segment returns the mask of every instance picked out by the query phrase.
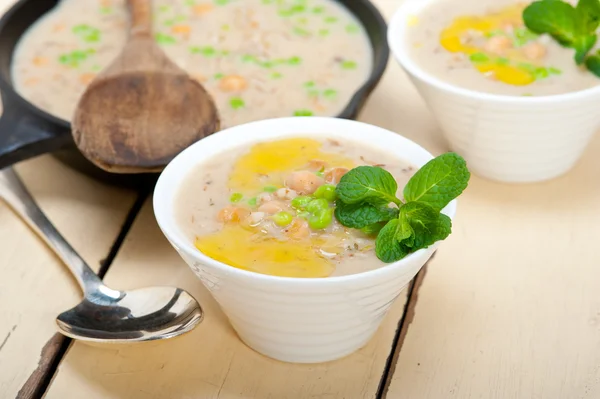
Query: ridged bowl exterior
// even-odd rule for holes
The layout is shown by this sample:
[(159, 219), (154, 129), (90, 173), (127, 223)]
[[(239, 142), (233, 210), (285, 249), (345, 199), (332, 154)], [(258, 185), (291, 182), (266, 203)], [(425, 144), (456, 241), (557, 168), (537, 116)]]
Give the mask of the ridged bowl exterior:
[(394, 56), (409, 76), (437, 120), (452, 150), (460, 154), (466, 159), (471, 171), (483, 177), (497, 181), (517, 183), (537, 182), (552, 179), (569, 171), (579, 159), (596, 132), (600, 129), (600, 113), (597, 109), (600, 102), (600, 86), (578, 92), (559, 95), (536, 97), (518, 97), (494, 95), (458, 88), (427, 74), (412, 61), (406, 47), (406, 32), (409, 20), (423, 8), (438, 0), (406, 0), (394, 16), (389, 26), (388, 39)]
[[(354, 352), (368, 342), (375, 332), (395, 299), (431, 256), (440, 243), (414, 253), (397, 262), (385, 265), (375, 270), (347, 276), (323, 278), (285, 278), (260, 274), (231, 267), (207, 257), (194, 247), (192, 238), (186, 236), (178, 226), (173, 214), (179, 187), (184, 184), (187, 174), (196, 168), (198, 164), (223, 152), (241, 146), (248, 146), (256, 142), (299, 136), (319, 138), (331, 137), (341, 141), (349, 141), (388, 152), (419, 167), (432, 159), (432, 155), (416, 144), (395, 133), (364, 123), (334, 118), (299, 117), (268, 120), (237, 126), (209, 136), (185, 150), (170, 163), (159, 178), (154, 195), (154, 210), (159, 225), (166, 237), (214, 297), (240, 337), (248, 346), (265, 355), (285, 362), (314, 363), (334, 360)], [(456, 208), (456, 200), (451, 202), (442, 212), (453, 218)]]
[(353, 282), (339, 281), (325, 286), (306, 284), (300, 285), (254, 279), (250, 276), (241, 275), (234, 269), (218, 269), (180, 253), (184, 259), (217, 301), (241, 339), (254, 350), (277, 360), (298, 363), (318, 363), (337, 359), (352, 353), (366, 344), (376, 331), (393, 302), (434, 252), (434, 246), (410, 259), (405, 268), (388, 268), (384, 266), (385, 272), (372, 277), (366, 276)]

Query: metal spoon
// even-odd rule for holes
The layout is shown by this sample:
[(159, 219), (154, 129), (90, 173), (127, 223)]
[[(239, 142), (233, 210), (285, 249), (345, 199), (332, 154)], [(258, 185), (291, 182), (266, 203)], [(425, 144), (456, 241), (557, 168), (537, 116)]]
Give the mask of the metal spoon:
[(199, 304), (192, 296), (182, 289), (169, 287), (152, 287), (126, 291), (117, 291), (106, 286), (61, 235), (43, 213), (17, 175), (11, 168), (0, 170), (0, 198), (5, 200), (49, 246), (62, 259), (76, 279), (84, 292), (84, 300), (72, 309), (61, 313), (56, 319), (59, 331), (70, 338), (87, 341), (119, 343), (165, 339), (177, 336), (192, 330), (203, 319), (203, 312)]

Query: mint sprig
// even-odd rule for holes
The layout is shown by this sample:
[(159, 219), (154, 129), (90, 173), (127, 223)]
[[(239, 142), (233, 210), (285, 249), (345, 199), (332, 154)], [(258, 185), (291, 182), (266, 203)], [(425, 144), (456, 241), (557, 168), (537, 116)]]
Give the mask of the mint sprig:
[(395, 262), (420, 249), (428, 247), (437, 241), (445, 239), (451, 233), (451, 221), (449, 217), (441, 213), (442, 209), (462, 193), (467, 186), (470, 176), (465, 160), (455, 153), (447, 153), (433, 159), (423, 166), (409, 181), (403, 190), (404, 202), (396, 197), (397, 183), (391, 174), (382, 168), (369, 166), (362, 166), (352, 169), (342, 177), (336, 189), (337, 198), (335, 216), (343, 226), (360, 229), (367, 234), (377, 234), (375, 251), (379, 259), (387, 263)]
[[(587, 67), (586, 57), (597, 41), (596, 31), (600, 23), (600, 0), (580, 0), (575, 8), (570, 4), (561, 0), (539, 0), (532, 3), (524, 9), (522, 16), (525, 24), (528, 29), (538, 34), (548, 34), (561, 45), (575, 50), (575, 60), (578, 65), (585, 64)], [(595, 75), (600, 76), (595, 70), (588, 67)]]

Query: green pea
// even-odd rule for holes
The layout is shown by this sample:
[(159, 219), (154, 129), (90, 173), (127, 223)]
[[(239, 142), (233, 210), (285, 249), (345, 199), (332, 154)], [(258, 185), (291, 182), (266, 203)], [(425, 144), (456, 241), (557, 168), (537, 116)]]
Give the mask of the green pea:
[(249, 206), (254, 207), (257, 205), (257, 198), (255, 197), (251, 198), (247, 202)]
[(302, 59), (301, 58), (297, 56), (293, 56), (287, 60), (287, 64), (290, 65), (299, 65), (302, 63)]
[(294, 27), (293, 29), (293, 33), (300, 36), (309, 36), (310, 34), (311, 33), (307, 30), (303, 28), (299, 27)]
[(551, 74), (559, 75), (563, 72), (561, 70), (553, 67), (549, 67), (551, 68), (548, 68), (548, 72)]
[(278, 190), (278, 187), (270, 185), (263, 188), (263, 191), (270, 193), (272, 193)]
[(355, 24), (350, 24), (346, 26), (346, 31), (349, 33), (358, 33), (360, 30), (359, 26)]
[(304, 219), (307, 219), (311, 216), (310, 212), (304, 211), (302, 211), (297, 213), (297, 217)]
[(155, 38), (156, 42), (159, 44), (174, 44), (176, 43), (176, 39), (174, 37), (161, 33), (156, 33)]
[(487, 62), (489, 61), (489, 57), (488, 55), (484, 53), (478, 52), (479, 53), (474, 53), (469, 56), (471, 57), (469, 57), (472, 62), (477, 63)]
[(294, 111), (294, 116), (312, 116), (314, 115), (312, 111), (304, 109), (300, 109), (302, 110), (298, 110)]
[(322, 210), (325, 210), (329, 208), (329, 204), (327, 200), (323, 198), (318, 198), (320, 199), (314, 199), (309, 202), (306, 207), (306, 210), (314, 214)]
[(537, 79), (544, 79), (548, 77), (549, 75), (549, 73), (547, 69), (543, 67), (539, 67), (535, 69), (534, 73), (534, 77)]
[(357, 65), (358, 64), (354, 61), (348, 60), (342, 62), (341, 67), (344, 69), (356, 69)]
[(337, 91), (334, 89), (326, 89), (325, 91), (324, 89), (323, 95), (327, 98), (333, 98), (337, 96)]
[(230, 105), (232, 109), (236, 110), (244, 107), (245, 105), (245, 104), (244, 100), (238, 97), (234, 97), (230, 99)]
[(294, 198), (291, 202), (291, 206), (296, 209), (304, 210), (309, 203), (313, 200), (313, 197), (307, 196), (299, 196)]
[(293, 218), (291, 214), (287, 212), (281, 212), (276, 213), (272, 216), (273, 220), (277, 225), (282, 227), (288, 225), (292, 222)]
[(317, 189), (313, 195), (317, 198), (323, 198), (330, 202), (331, 202), (335, 201), (336, 197), (336, 192), (335, 194), (336, 186), (329, 184), (324, 184)]
[(327, 209), (323, 209), (309, 217), (308, 221), (309, 225), (313, 230), (317, 230), (324, 229), (329, 226), (332, 222), (333, 218), (333, 208), (329, 208)]
[(243, 198), (243, 194), (239, 193), (233, 193), (230, 198), (230, 202), (235, 203), (239, 202)]

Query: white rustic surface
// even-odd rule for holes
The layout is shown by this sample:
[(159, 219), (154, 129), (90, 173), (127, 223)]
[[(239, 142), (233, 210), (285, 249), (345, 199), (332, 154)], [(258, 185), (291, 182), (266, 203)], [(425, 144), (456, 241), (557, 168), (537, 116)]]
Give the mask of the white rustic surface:
[[(597, 249), (600, 232), (600, 140), (595, 140), (580, 162), (569, 175), (547, 183), (522, 186), (493, 183), (474, 177), (468, 190), (461, 198), (454, 232), (431, 263), (420, 290), (413, 319), (398, 356), (387, 398), (486, 398), (595, 399), (600, 397), (600, 256)], [(394, 307), (374, 340), (358, 353), (334, 363), (311, 366), (288, 365), (264, 358), (241, 344), (206, 291), (160, 235), (147, 204), (107, 277), (108, 283), (126, 288), (158, 283), (182, 285), (198, 297), (207, 312), (206, 321), (193, 333), (169, 342), (132, 347), (94, 347), (77, 344), (70, 349), (46, 397), (54, 399), (105, 398), (374, 398), (392, 342), (397, 320), (402, 311), (402, 300)], [(77, 288), (66, 276), (64, 269), (5, 207), (0, 207), (0, 337), (18, 321), (28, 319), (30, 328), (21, 330), (19, 325), (0, 354), (0, 398), (12, 398), (37, 363), (41, 348), (52, 333), (55, 313), (79, 298)], [(129, 199), (121, 191), (95, 187), (89, 180), (67, 171), (64, 178), (54, 177), (50, 169), (67, 170), (44, 157), (21, 167), (26, 181), (56, 224), (92, 264), (104, 254), (117, 229), (111, 224)], [(398, 66), (392, 64), (360, 119), (401, 133), (436, 153), (447, 150), (429, 113)], [(25, 292), (39, 290), (46, 282), (55, 286), (41, 305), (26, 299)], [(389, 17), (401, 0), (376, 0)], [(2, 294), (9, 285), (21, 302), (11, 297), (9, 304)], [(6, 266), (17, 262), (28, 266), (21, 269)], [(84, 232), (99, 235), (94, 243)]]

